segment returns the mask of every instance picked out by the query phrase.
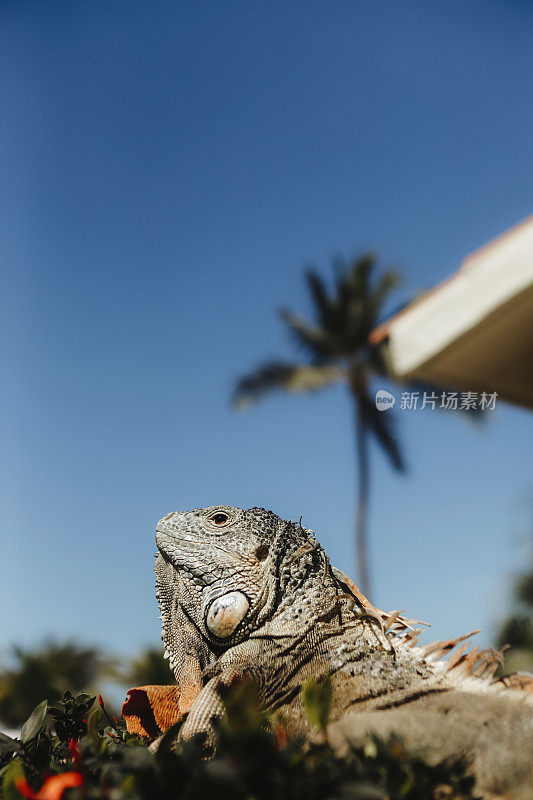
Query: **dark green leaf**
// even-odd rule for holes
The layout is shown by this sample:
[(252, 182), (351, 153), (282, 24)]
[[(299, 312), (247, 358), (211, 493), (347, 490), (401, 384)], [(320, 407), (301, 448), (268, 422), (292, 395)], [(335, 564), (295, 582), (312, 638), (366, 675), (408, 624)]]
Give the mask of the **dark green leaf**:
[(24, 742), (31, 740), (40, 731), (43, 726), (47, 711), (47, 702), (45, 699), (36, 707), (30, 716), (22, 726), (21, 735), (20, 739)]

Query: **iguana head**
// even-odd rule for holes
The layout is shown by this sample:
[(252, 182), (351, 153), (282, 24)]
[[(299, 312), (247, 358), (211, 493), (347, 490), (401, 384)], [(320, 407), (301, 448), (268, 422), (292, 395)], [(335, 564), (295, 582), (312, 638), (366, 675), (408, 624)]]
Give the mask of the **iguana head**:
[(187, 512), (174, 512), (163, 518), (157, 525), (156, 540), (160, 555), (156, 567), (160, 603), (163, 611), (163, 627), (165, 631), (165, 609), (161, 597), (169, 581), (169, 567), (174, 574), (174, 603), (178, 602), (200, 635), (216, 646), (225, 647), (240, 641), (261, 625), (268, 616), (298, 595), (304, 594), (300, 588), (313, 573), (324, 569), (324, 556), (312, 533), (296, 523), (284, 521), (270, 511), (260, 508), (244, 510), (230, 506), (214, 506)]

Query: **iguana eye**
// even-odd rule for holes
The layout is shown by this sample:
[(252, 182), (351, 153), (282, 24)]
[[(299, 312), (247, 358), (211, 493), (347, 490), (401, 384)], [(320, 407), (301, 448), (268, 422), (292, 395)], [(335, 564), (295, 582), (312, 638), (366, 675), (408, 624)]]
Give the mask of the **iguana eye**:
[(216, 511), (208, 517), (209, 523), (215, 527), (225, 527), (233, 521), (231, 516), (227, 513), (223, 511)]

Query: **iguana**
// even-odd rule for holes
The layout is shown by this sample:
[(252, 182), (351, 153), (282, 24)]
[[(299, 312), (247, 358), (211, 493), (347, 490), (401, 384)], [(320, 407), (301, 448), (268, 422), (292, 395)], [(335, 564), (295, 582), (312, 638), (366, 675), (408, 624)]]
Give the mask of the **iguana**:
[[(327, 737), (338, 751), (364, 741), (369, 732), (384, 737), (397, 733), (408, 747), (427, 748), (429, 761), (466, 758), (482, 796), (531, 800), (533, 796), (533, 676), (519, 675), (495, 680), (494, 675), (500, 655), (492, 650), (467, 649), (466, 636), (421, 647), (417, 643), (416, 621), (374, 608), (345, 574), (333, 566), (311, 530), (261, 508), (241, 509), (225, 505), (166, 515), (157, 525), (156, 583), (165, 649), (177, 686), (133, 689), (123, 709), (130, 729), (154, 737), (177, 719), (182, 719), (181, 739), (202, 731), (214, 742), (214, 720), (224, 713), (219, 689), (246, 675), (256, 680), (261, 705), (268, 710), (283, 709), (290, 734), (315, 735), (302, 706), (301, 687), (309, 677), (330, 679), (333, 689), (333, 706)], [(462, 643), (446, 662), (440, 659)]]

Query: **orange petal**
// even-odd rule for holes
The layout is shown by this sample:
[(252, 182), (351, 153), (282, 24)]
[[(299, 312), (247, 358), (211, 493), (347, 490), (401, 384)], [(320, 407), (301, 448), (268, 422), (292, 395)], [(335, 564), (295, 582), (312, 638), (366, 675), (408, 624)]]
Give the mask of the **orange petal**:
[(60, 800), (63, 794), (66, 789), (80, 786), (83, 784), (83, 776), (78, 772), (66, 772), (61, 774), (48, 777), (39, 791), (35, 793), (28, 784), (25, 778), (17, 778), (14, 783), (21, 795), (29, 800)]
[(36, 796), (36, 800), (60, 800), (64, 791), (68, 788), (77, 787), (83, 785), (83, 776), (78, 772), (67, 772), (61, 774), (49, 777), (45, 782), (39, 791)]

